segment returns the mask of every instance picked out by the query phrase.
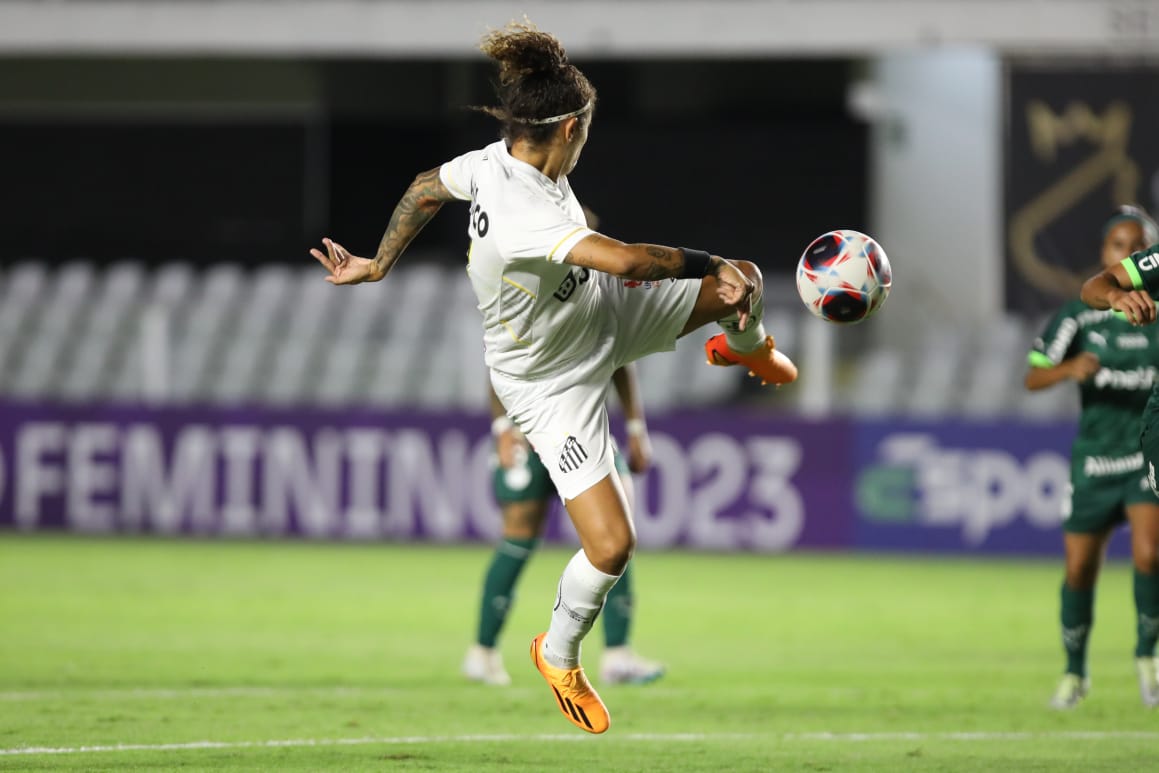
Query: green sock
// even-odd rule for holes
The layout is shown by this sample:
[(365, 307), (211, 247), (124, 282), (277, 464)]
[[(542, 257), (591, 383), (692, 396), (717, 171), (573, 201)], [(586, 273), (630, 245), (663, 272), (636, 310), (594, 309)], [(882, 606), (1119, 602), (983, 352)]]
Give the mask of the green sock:
[(606, 647), (615, 647), (627, 645), (632, 614), (633, 600), (631, 582), (631, 563), (629, 563), (620, 578), (607, 595), (603, 612), (603, 619)]
[(1061, 592), (1061, 614), (1062, 636), (1067, 662), (1066, 673), (1086, 677), (1086, 658), (1087, 644), (1093, 621), (1094, 589), (1076, 590), (1069, 588), (1064, 582)]
[(505, 539), (497, 547), (484, 579), (477, 639), (478, 644), (487, 647), (494, 647), (514, 598), (514, 588), (519, 576), (536, 545), (536, 539)]
[(1156, 644), (1159, 639), (1159, 574), (1144, 574), (1135, 569), (1134, 574), (1134, 595), (1137, 613), (1137, 638), (1136, 657), (1149, 657), (1155, 654)]

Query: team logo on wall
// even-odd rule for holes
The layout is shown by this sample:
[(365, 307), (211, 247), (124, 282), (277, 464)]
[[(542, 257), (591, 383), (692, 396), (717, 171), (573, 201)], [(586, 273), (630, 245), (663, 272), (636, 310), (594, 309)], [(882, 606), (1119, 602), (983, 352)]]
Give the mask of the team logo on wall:
[(1035, 314), (1056, 308), (1061, 300), (1077, 297), (1081, 283), (1098, 269), (1102, 227), (1117, 205), (1134, 202), (1153, 210), (1152, 181), (1159, 172), (1159, 153), (1144, 131), (1159, 119), (1159, 110), (1151, 83), (1159, 74), (1156, 68), (1098, 72), (1016, 63), (1009, 68), (1006, 152), (1006, 236), (1008, 255), (1006, 275), (1007, 308)]

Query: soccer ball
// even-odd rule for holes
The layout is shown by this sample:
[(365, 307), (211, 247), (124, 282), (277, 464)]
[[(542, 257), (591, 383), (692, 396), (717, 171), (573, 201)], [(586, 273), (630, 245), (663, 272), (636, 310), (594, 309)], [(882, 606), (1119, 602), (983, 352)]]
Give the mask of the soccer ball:
[(842, 229), (828, 232), (813, 240), (805, 250), (798, 264), (796, 281), (800, 297), (810, 311), (823, 320), (840, 324), (857, 323), (869, 317), (882, 306), (891, 289), (892, 271), (886, 253), (874, 239), (860, 232)]

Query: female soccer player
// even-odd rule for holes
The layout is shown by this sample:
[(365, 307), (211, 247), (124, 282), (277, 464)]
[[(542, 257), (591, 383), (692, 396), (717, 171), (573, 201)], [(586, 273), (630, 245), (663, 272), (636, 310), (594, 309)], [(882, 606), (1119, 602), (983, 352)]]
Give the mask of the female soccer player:
[[(515, 586), (540, 537), (556, 493), (547, 469), (514, 425), (492, 389), (491, 403), (498, 464), (493, 481), (496, 498), (502, 505), (503, 539), (495, 550), (484, 579), (476, 639), (463, 661), (462, 672), (470, 679), (493, 685), (505, 685), (511, 683), (496, 644), (513, 600)], [(632, 561), (608, 594), (602, 616), (606, 642), (599, 673), (604, 684), (643, 684), (657, 680), (666, 672), (662, 664), (640, 657), (628, 644), (634, 604), (632, 593)], [(616, 449), (613, 457), (629, 504), (634, 502), (631, 474), (645, 472), (651, 463), (651, 448), (632, 363), (615, 370), (613, 381), (625, 415), (628, 441), (627, 459)]]
[[(1071, 454), (1071, 490), (1064, 522), (1065, 578), (1061, 591), (1061, 627), (1067, 668), (1049, 704), (1056, 709), (1071, 709), (1088, 693), (1087, 644), (1093, 622), (1094, 589), (1107, 542), (1113, 532), (1125, 519), (1130, 525), (1135, 568), (1134, 593), (1137, 612), (1136, 669), (1143, 703), (1150, 708), (1159, 704), (1154, 654), (1159, 630), (1159, 498), (1147, 483), (1139, 442), (1141, 416), (1159, 357), (1159, 328), (1142, 329), (1106, 310), (1095, 311), (1077, 299), (1065, 305), (1052, 319), (1030, 353), (1025, 387), (1034, 391), (1068, 380), (1079, 384), (1082, 407), (1079, 429)], [(1128, 256), (1157, 238), (1154, 223), (1136, 207), (1123, 207), (1106, 223), (1100, 259), (1105, 270), (1117, 270)]]
[[(583, 546), (563, 570), (548, 630), (532, 639), (531, 656), (564, 716), (581, 729), (600, 734), (609, 728), (610, 714), (580, 667), (580, 644), (634, 551), (635, 533), (622, 487), (614, 469), (605, 400), (606, 387), (615, 368), (654, 352), (674, 349), (677, 338), (709, 322), (720, 321), (725, 332), (705, 344), (710, 364), (743, 366), (765, 382), (780, 384), (796, 379), (796, 366), (777, 350), (761, 324), (761, 275), (754, 263), (729, 261), (700, 250), (619, 241), (586, 228), (580, 205), (567, 180), (586, 142), (596, 100), (595, 90), (579, 69), (569, 63), (559, 40), (529, 24), (511, 24), (484, 37), (480, 49), (498, 64), (497, 105), (485, 111), (502, 121), (502, 139), (418, 175), (396, 207), (374, 258), (359, 258), (328, 238), (312, 254), (326, 267), (333, 285), (382, 280), (418, 232), (448, 200), (468, 201), (468, 273), (483, 317), (486, 358), (493, 386), (505, 409), (547, 466)], [(640, 194), (655, 195), (650, 184)]]

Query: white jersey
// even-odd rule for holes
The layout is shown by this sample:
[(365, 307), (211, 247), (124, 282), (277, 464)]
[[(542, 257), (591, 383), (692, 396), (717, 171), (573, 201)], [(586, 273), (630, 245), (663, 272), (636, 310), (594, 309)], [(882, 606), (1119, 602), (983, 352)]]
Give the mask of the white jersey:
[(530, 165), (511, 156), (502, 140), (447, 162), (440, 168), (440, 180), (455, 197), (470, 202), (468, 271), (483, 318), (487, 366), (515, 379), (539, 379), (559, 374), (598, 349), (608, 338), (607, 315), (600, 313), (601, 282), (591, 281), (593, 271), (562, 263), (572, 247), (594, 232), (586, 227), (583, 210), (564, 176), (556, 183)]

